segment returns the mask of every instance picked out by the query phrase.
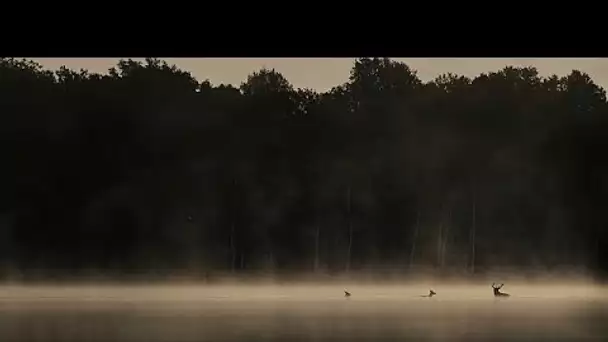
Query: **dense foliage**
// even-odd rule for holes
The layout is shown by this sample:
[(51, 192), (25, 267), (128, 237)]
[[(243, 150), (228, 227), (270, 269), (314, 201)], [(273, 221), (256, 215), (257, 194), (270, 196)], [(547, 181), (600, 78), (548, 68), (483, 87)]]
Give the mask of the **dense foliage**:
[(5, 159), (0, 180), (0, 258), (6, 266), (23, 270), (46, 268), (70, 270), (91, 269), (152, 270), (164, 269), (211, 270), (309, 270), (338, 272), (385, 266), (407, 270), (412, 264), (480, 271), (497, 266), (539, 266), (586, 265), (599, 271), (608, 269), (605, 250), (608, 244), (608, 153), (608, 106), (605, 92), (585, 74), (577, 71), (565, 76), (540, 77), (536, 69), (507, 67), (472, 79), (447, 73), (426, 84), (407, 65), (383, 58), (356, 59), (348, 82), (324, 93), (294, 88), (279, 72), (263, 69), (250, 75), (239, 88), (196, 81), (190, 74), (155, 58), (142, 63), (124, 59), (106, 75), (63, 69), (52, 72), (29, 60), (0, 59), (0, 148)]

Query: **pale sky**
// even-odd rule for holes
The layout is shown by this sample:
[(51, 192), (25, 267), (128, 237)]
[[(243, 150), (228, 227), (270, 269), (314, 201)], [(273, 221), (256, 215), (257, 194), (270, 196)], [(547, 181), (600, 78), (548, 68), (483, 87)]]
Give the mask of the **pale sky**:
[[(296, 87), (325, 91), (346, 81), (353, 63), (353, 58), (160, 58), (171, 64), (175, 64), (180, 68), (190, 72), (199, 81), (207, 80), (216, 85), (221, 83), (238, 85), (246, 79), (247, 75), (264, 67), (279, 71)], [(608, 90), (608, 58), (520, 58), (516, 59), (496, 58), (395, 58), (393, 59), (404, 62), (417, 71), (421, 81), (428, 81), (443, 73), (451, 72), (456, 74), (474, 77), (483, 72), (496, 71), (508, 65), (515, 66), (535, 66), (543, 77), (553, 74), (563, 76), (575, 69), (588, 73), (597, 84)], [(37, 61), (47, 68), (56, 69), (63, 65), (76, 70), (83, 68), (93, 72), (104, 73), (118, 62), (119, 58), (27, 58)]]

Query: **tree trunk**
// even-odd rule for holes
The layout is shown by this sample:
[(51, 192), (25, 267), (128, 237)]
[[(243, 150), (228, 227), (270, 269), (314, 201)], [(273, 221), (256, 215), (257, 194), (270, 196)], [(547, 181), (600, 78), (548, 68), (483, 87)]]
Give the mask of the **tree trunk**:
[(318, 222), (316, 226), (315, 241), (315, 249), (314, 268), (314, 272), (318, 272), (319, 268), (319, 246), (320, 230), (320, 226)]
[(420, 210), (418, 210), (417, 213), (416, 223), (415, 225), (413, 238), (409, 261), (409, 268), (411, 269), (413, 266), (414, 259), (415, 255), (416, 245), (419, 229), (420, 215)]
[(436, 264), (437, 266), (441, 266), (442, 251), (443, 242), (442, 237), (443, 226), (443, 222), (441, 221), (439, 225), (439, 229), (438, 236), (437, 245), (436, 252), (437, 250), (436, 260)]
[(436, 253), (437, 253), (436, 258), (436, 265), (439, 267), (443, 266), (442, 265), (443, 237), (443, 223), (444, 225), (443, 208), (444, 207), (442, 204), (441, 208), (440, 221), (439, 225), (437, 242)]
[[(235, 239), (235, 235), (236, 215), (237, 211), (236, 209), (236, 205), (233, 198), (232, 202), (232, 214), (231, 223), (230, 242), (230, 246), (232, 258), (231, 263), (231, 270), (233, 274), (236, 268), (237, 258), (237, 253)], [(237, 197), (236, 196), (236, 179), (233, 179), (233, 197)]]
[(233, 273), (235, 272), (237, 255), (236, 251), (235, 242), (235, 226), (234, 217), (232, 220), (230, 238), (230, 245), (232, 258), (231, 265), (231, 270)]
[(475, 251), (476, 235), (476, 196), (474, 192), (473, 196), (472, 211), (472, 226), (470, 232), (470, 249), (471, 247), (470, 258), (471, 258), (470, 263), (471, 273), (475, 273), (475, 257), (476, 249)]
[(273, 252), (272, 249), (269, 253), (268, 258), (268, 264), (267, 266), (270, 271), (274, 271), (275, 269), (275, 265), (276, 265), (275, 261), (275, 257)]
[(347, 209), (348, 223), (349, 239), (347, 252), (346, 271), (348, 272), (350, 271), (351, 263), (352, 250), (353, 234), (353, 230), (351, 214), (351, 188), (349, 185), (347, 192)]
[(445, 261), (446, 251), (450, 230), (451, 224), (451, 208), (448, 209), (448, 214), (445, 232), (442, 243), (443, 241), (441, 256), (441, 265), (442, 269), (445, 265)]

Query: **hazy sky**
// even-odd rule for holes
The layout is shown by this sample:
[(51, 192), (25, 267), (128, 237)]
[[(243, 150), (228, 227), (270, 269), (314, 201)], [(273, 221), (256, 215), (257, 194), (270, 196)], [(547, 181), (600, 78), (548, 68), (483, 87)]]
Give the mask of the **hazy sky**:
[[(282, 73), (295, 87), (310, 88), (323, 91), (347, 81), (353, 58), (162, 58), (171, 64), (175, 64), (182, 69), (189, 71), (200, 81), (208, 79), (214, 84), (227, 83), (238, 85), (252, 72), (264, 67), (273, 68)], [(543, 76), (554, 74), (562, 76), (575, 69), (588, 73), (598, 85), (608, 89), (608, 58), (548, 59), (521, 58), (517, 59), (491, 58), (394, 58), (406, 63), (418, 72), (419, 77), (425, 82), (443, 73), (450, 72), (473, 77), (483, 72), (496, 71), (508, 65), (519, 66), (535, 66)], [(63, 65), (73, 69), (85, 68), (90, 71), (104, 73), (118, 62), (119, 58), (27, 58), (38, 61), (47, 68), (56, 69)]]

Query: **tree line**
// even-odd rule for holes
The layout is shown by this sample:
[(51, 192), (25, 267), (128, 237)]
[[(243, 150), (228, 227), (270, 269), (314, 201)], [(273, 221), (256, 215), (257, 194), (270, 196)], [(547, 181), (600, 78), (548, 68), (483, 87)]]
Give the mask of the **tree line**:
[(607, 245), (608, 163), (608, 107), (605, 91), (586, 74), (576, 70), (565, 76), (541, 77), (536, 69), (508, 67), (471, 78), (448, 73), (424, 83), (408, 65), (385, 58), (356, 58), (347, 82), (323, 93), (296, 88), (278, 71), (265, 69), (251, 73), (239, 87), (196, 80), (190, 73), (158, 59), (122, 60), (105, 75), (62, 68), (53, 72), (32, 61), (4, 58), (0, 60), (0, 148), (7, 161), (0, 170), (0, 259), (4, 267), (21, 270), (52, 269), (70, 273), (86, 269), (134, 271), (141, 270), (187, 270), (192, 272), (282, 270), (337, 273), (386, 267), (407, 271), (421, 266), (477, 272), (501, 266), (534, 267), (586, 266), (598, 272), (608, 271)]

